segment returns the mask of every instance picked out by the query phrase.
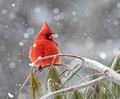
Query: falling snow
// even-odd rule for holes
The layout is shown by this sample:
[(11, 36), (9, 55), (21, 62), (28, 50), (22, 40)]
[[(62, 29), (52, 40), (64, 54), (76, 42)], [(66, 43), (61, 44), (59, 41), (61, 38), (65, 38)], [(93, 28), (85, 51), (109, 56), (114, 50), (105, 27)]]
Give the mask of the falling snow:
[(106, 53), (102, 52), (100, 54), (100, 58), (102, 59), (106, 59), (107, 55), (106, 57)]
[(35, 10), (36, 13), (39, 13), (40, 12), (40, 8), (38, 7), (36, 7)]
[(10, 93), (8, 93), (8, 96), (11, 98), (15, 97)]
[(73, 11), (72, 14), (74, 16), (76, 16), (77, 12), (76, 14), (76, 11)]
[(5, 9), (3, 9), (2, 12), (2, 14), (7, 14), (7, 10)]
[(68, 76), (68, 72), (66, 72), (65, 74), (66, 78)]
[(57, 39), (58, 35), (58, 34), (54, 34), (54, 35)]
[(60, 17), (61, 16), (58, 15), (54, 16), (54, 20), (59, 21)]
[(58, 14), (59, 13), (59, 9), (58, 8), (54, 8), (53, 12), (54, 14)]
[(112, 40), (111, 42), (111, 39), (107, 39), (109, 40), (106, 40), (106, 44), (111, 44)]
[(60, 20), (63, 20), (64, 18), (64, 14), (62, 12), (58, 14)]
[(9, 16), (10, 18), (14, 19), (16, 16), (16, 14), (14, 13), (10, 13)]
[(34, 63), (29, 63), (29, 66), (34, 67)]
[(24, 43), (23, 42), (19, 42), (20, 47), (21, 46), (24, 46)]
[(114, 21), (114, 25), (119, 25), (119, 21)]
[(36, 59), (41, 59), (41, 56), (40, 56)]
[(120, 9), (120, 1), (118, 4), (117, 2), (117, 7), (119, 7)]
[(15, 68), (16, 66), (17, 65), (13, 62), (10, 62), (9, 67), (11, 68)]
[(89, 49), (93, 48), (94, 44), (94, 43), (93, 39), (89, 38), (88, 38), (85, 43), (85, 46)]
[[(20, 83), (25, 81), (23, 80), (29, 72), (29, 68), (28, 64), (33, 67), (35, 63), (30, 63), (29, 54), (29, 50), (31, 46), (36, 47), (37, 45), (33, 43), (34, 38), (40, 30), (45, 20), (47, 22), (56, 38), (55, 39), (62, 54), (64, 53), (68, 54), (72, 54), (85, 57), (87, 54), (91, 58), (97, 60), (95, 61), (100, 61), (104, 64), (109, 64), (113, 57), (118, 52), (120, 45), (120, 1), (114, 0), (99, 0), (99, 2), (95, 0), (79, 0), (75, 1), (71, 0), (68, 3), (63, 0), (56, 1), (48, 0), (44, 0), (44, 2), (40, 0), (36, 0), (35, 4), (30, 0), (24, 0), (24, 2), (21, 0), (10, 0), (9, 2), (5, 0), (0, 0), (0, 43), (0, 81), (1, 88), (0, 89), (0, 99), (2, 99), (11, 98), (17, 99), (17, 95), (18, 94), (14, 95), (15, 93), (21, 85)], [(61, 57), (61, 63), (65, 63), (65, 64), (69, 63), (72, 59)], [(41, 80), (44, 75), (44, 73), (41, 73)], [(68, 76), (68, 73), (65, 73), (65, 76)], [(11, 92), (7, 93), (9, 89)], [(10, 78), (9, 84), (7, 83)], [(42, 57), (37, 57), (40, 58)]]
[(33, 47), (36, 47), (37, 45), (38, 44), (33, 44)]
[(27, 29), (27, 33), (31, 35), (34, 33), (34, 28), (31, 27)]
[(83, 34), (86, 36), (89, 34), (85, 33)]
[(15, 7), (15, 4), (12, 4), (13, 7)]
[(29, 38), (29, 34), (28, 33), (24, 33), (24, 38)]
[(58, 14), (54, 16), (54, 20), (57, 21), (65, 19), (64, 18), (64, 13), (62, 12), (57, 11), (60, 12)]

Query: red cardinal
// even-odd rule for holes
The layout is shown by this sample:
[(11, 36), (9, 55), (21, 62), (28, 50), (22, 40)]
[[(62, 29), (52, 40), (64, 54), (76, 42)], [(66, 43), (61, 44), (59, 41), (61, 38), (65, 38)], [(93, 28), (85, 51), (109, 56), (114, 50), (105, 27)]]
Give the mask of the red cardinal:
[[(58, 54), (60, 54), (60, 52), (58, 48), (57, 43), (53, 40), (54, 38), (54, 36), (51, 30), (45, 21), (44, 24), (41, 30), (35, 38), (34, 43), (33, 43), (31, 48), (30, 51), (29, 55), (32, 62), (36, 61), (39, 57), (40, 58), (47, 56)], [(53, 59), (54, 58), (49, 58), (47, 59), (41, 60), (35, 63), (35, 66), (41, 68), (39, 67), (44, 67), (50, 65), (52, 63)], [(59, 64), (61, 59), (60, 57), (56, 57), (56, 59), (55, 59), (53, 64)]]

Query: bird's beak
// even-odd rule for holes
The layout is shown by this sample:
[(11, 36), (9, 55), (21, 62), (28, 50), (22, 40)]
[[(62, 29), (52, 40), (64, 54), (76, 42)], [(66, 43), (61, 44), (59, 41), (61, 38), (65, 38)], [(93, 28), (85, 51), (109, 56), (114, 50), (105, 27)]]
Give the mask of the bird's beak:
[(54, 39), (55, 37), (52, 33), (49, 37), (49, 39)]

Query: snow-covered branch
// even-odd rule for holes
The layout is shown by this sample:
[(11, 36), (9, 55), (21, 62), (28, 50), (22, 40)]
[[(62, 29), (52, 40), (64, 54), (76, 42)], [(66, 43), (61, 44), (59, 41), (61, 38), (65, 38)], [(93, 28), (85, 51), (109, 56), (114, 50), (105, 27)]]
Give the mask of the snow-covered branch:
[(120, 84), (120, 74), (116, 73), (115, 71), (108, 67), (96, 61), (88, 59), (89, 58), (84, 58), (84, 62), (83, 60), (82, 63), (83, 67), (87, 67), (86, 66), (94, 69), (95, 70), (100, 72), (101, 73), (106, 73), (106, 80), (111, 81), (118, 84), (119, 86)]
[(79, 89), (84, 88), (88, 86), (91, 86), (100, 82), (104, 80), (105, 78), (105, 76), (101, 76), (103, 77), (100, 77), (91, 81), (80, 84), (72, 87), (67, 88), (53, 92), (51, 92), (47, 94), (40, 98), (41, 99), (49, 99), (50, 97), (54, 97), (60, 95), (64, 93), (70, 92), (75, 89), (78, 88)]
[[(120, 49), (119, 51), (115, 57), (115, 59), (113, 61), (111, 68), (108, 67), (98, 62), (87, 58), (83, 58), (73, 55), (65, 54), (61, 54), (53, 55), (41, 58), (32, 63), (33, 66), (35, 62), (45, 59), (54, 57), (53, 62), (55, 58), (59, 56), (64, 56), (73, 57), (78, 59), (80, 60), (76, 60), (79, 62), (74, 61), (70, 63), (72, 64), (69, 64), (68, 69), (72, 66), (75, 67), (73, 70), (65, 80), (62, 84), (64, 84), (72, 78), (75, 74), (83, 68), (86, 67), (92, 68), (92, 69), (97, 71), (99, 72), (98, 75), (100, 74), (102, 76), (98, 78), (87, 82), (85, 82), (81, 84), (75, 85), (75, 86), (63, 89), (53, 92), (51, 92), (40, 98), (41, 99), (47, 99), (51, 97), (54, 97), (58, 95), (62, 95), (61, 94), (69, 92), (75, 89), (76, 88), (81, 89), (79, 88), (84, 88), (98, 83), (104, 80), (113, 82), (119, 85), (120, 85), (120, 73), (119, 75), (116, 71), (112, 70), (115, 68), (115, 63), (116, 65), (118, 58), (119, 60), (120, 54)], [(92, 76), (89, 76), (85, 78), (91, 77)], [(96, 75), (95, 73), (94, 75)]]
[(79, 71), (84, 67), (80, 64), (79, 65), (75, 70), (71, 72), (69, 76), (67, 77), (63, 83), (64, 84), (69, 80)]
[(111, 69), (114, 69), (117, 62), (120, 57), (120, 48), (119, 50), (115, 57), (111, 66)]
[(39, 58), (35, 61), (34, 62), (29, 64), (29, 65), (33, 67), (35, 63), (41, 60), (49, 58), (57, 57), (62, 56), (60, 57), (65, 56), (76, 58), (77, 58), (81, 60), (83, 60), (83, 58), (81, 58), (81, 57), (69, 54), (57, 54), (55, 55), (48, 56), (40, 58)]
[(53, 92), (49, 93), (39, 99), (48, 99), (48, 98), (57, 96), (62, 94), (65, 93), (69, 92), (75, 89), (76, 88), (81, 89), (79, 88), (84, 88), (98, 83), (104, 80), (113, 82), (119, 85), (120, 85), (120, 74), (119, 74), (112, 69), (96, 61), (86, 58), (82, 58), (82, 61), (80, 65), (79, 63), (79, 65), (75, 70), (70, 73), (70, 74), (63, 83), (64, 84), (71, 78), (76, 74), (77, 74), (77, 73), (81, 68), (85, 67), (89, 67), (99, 72), (100, 72), (100, 73), (102, 76), (96, 79), (86, 82), (82, 83), (83, 84), (75, 85), (75, 86), (63, 89)]

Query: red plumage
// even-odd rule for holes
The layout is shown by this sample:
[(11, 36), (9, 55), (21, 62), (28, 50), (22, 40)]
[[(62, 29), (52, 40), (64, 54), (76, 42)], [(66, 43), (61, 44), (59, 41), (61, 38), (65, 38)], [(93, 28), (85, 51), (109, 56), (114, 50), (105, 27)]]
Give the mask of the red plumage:
[[(34, 43), (33, 43), (31, 48), (30, 51), (29, 55), (32, 62), (36, 61), (39, 57), (40, 58), (47, 56), (58, 54), (60, 54), (60, 52), (58, 48), (57, 43), (53, 40), (54, 38), (54, 36), (51, 30), (45, 21), (44, 24), (41, 30), (35, 38)], [(52, 62), (53, 58), (50, 58), (46, 59), (36, 62), (35, 65), (37, 67), (41, 66), (42, 67), (50, 65)], [(61, 59), (60, 57), (56, 57), (55, 61), (54, 59), (54, 64), (59, 64)]]

